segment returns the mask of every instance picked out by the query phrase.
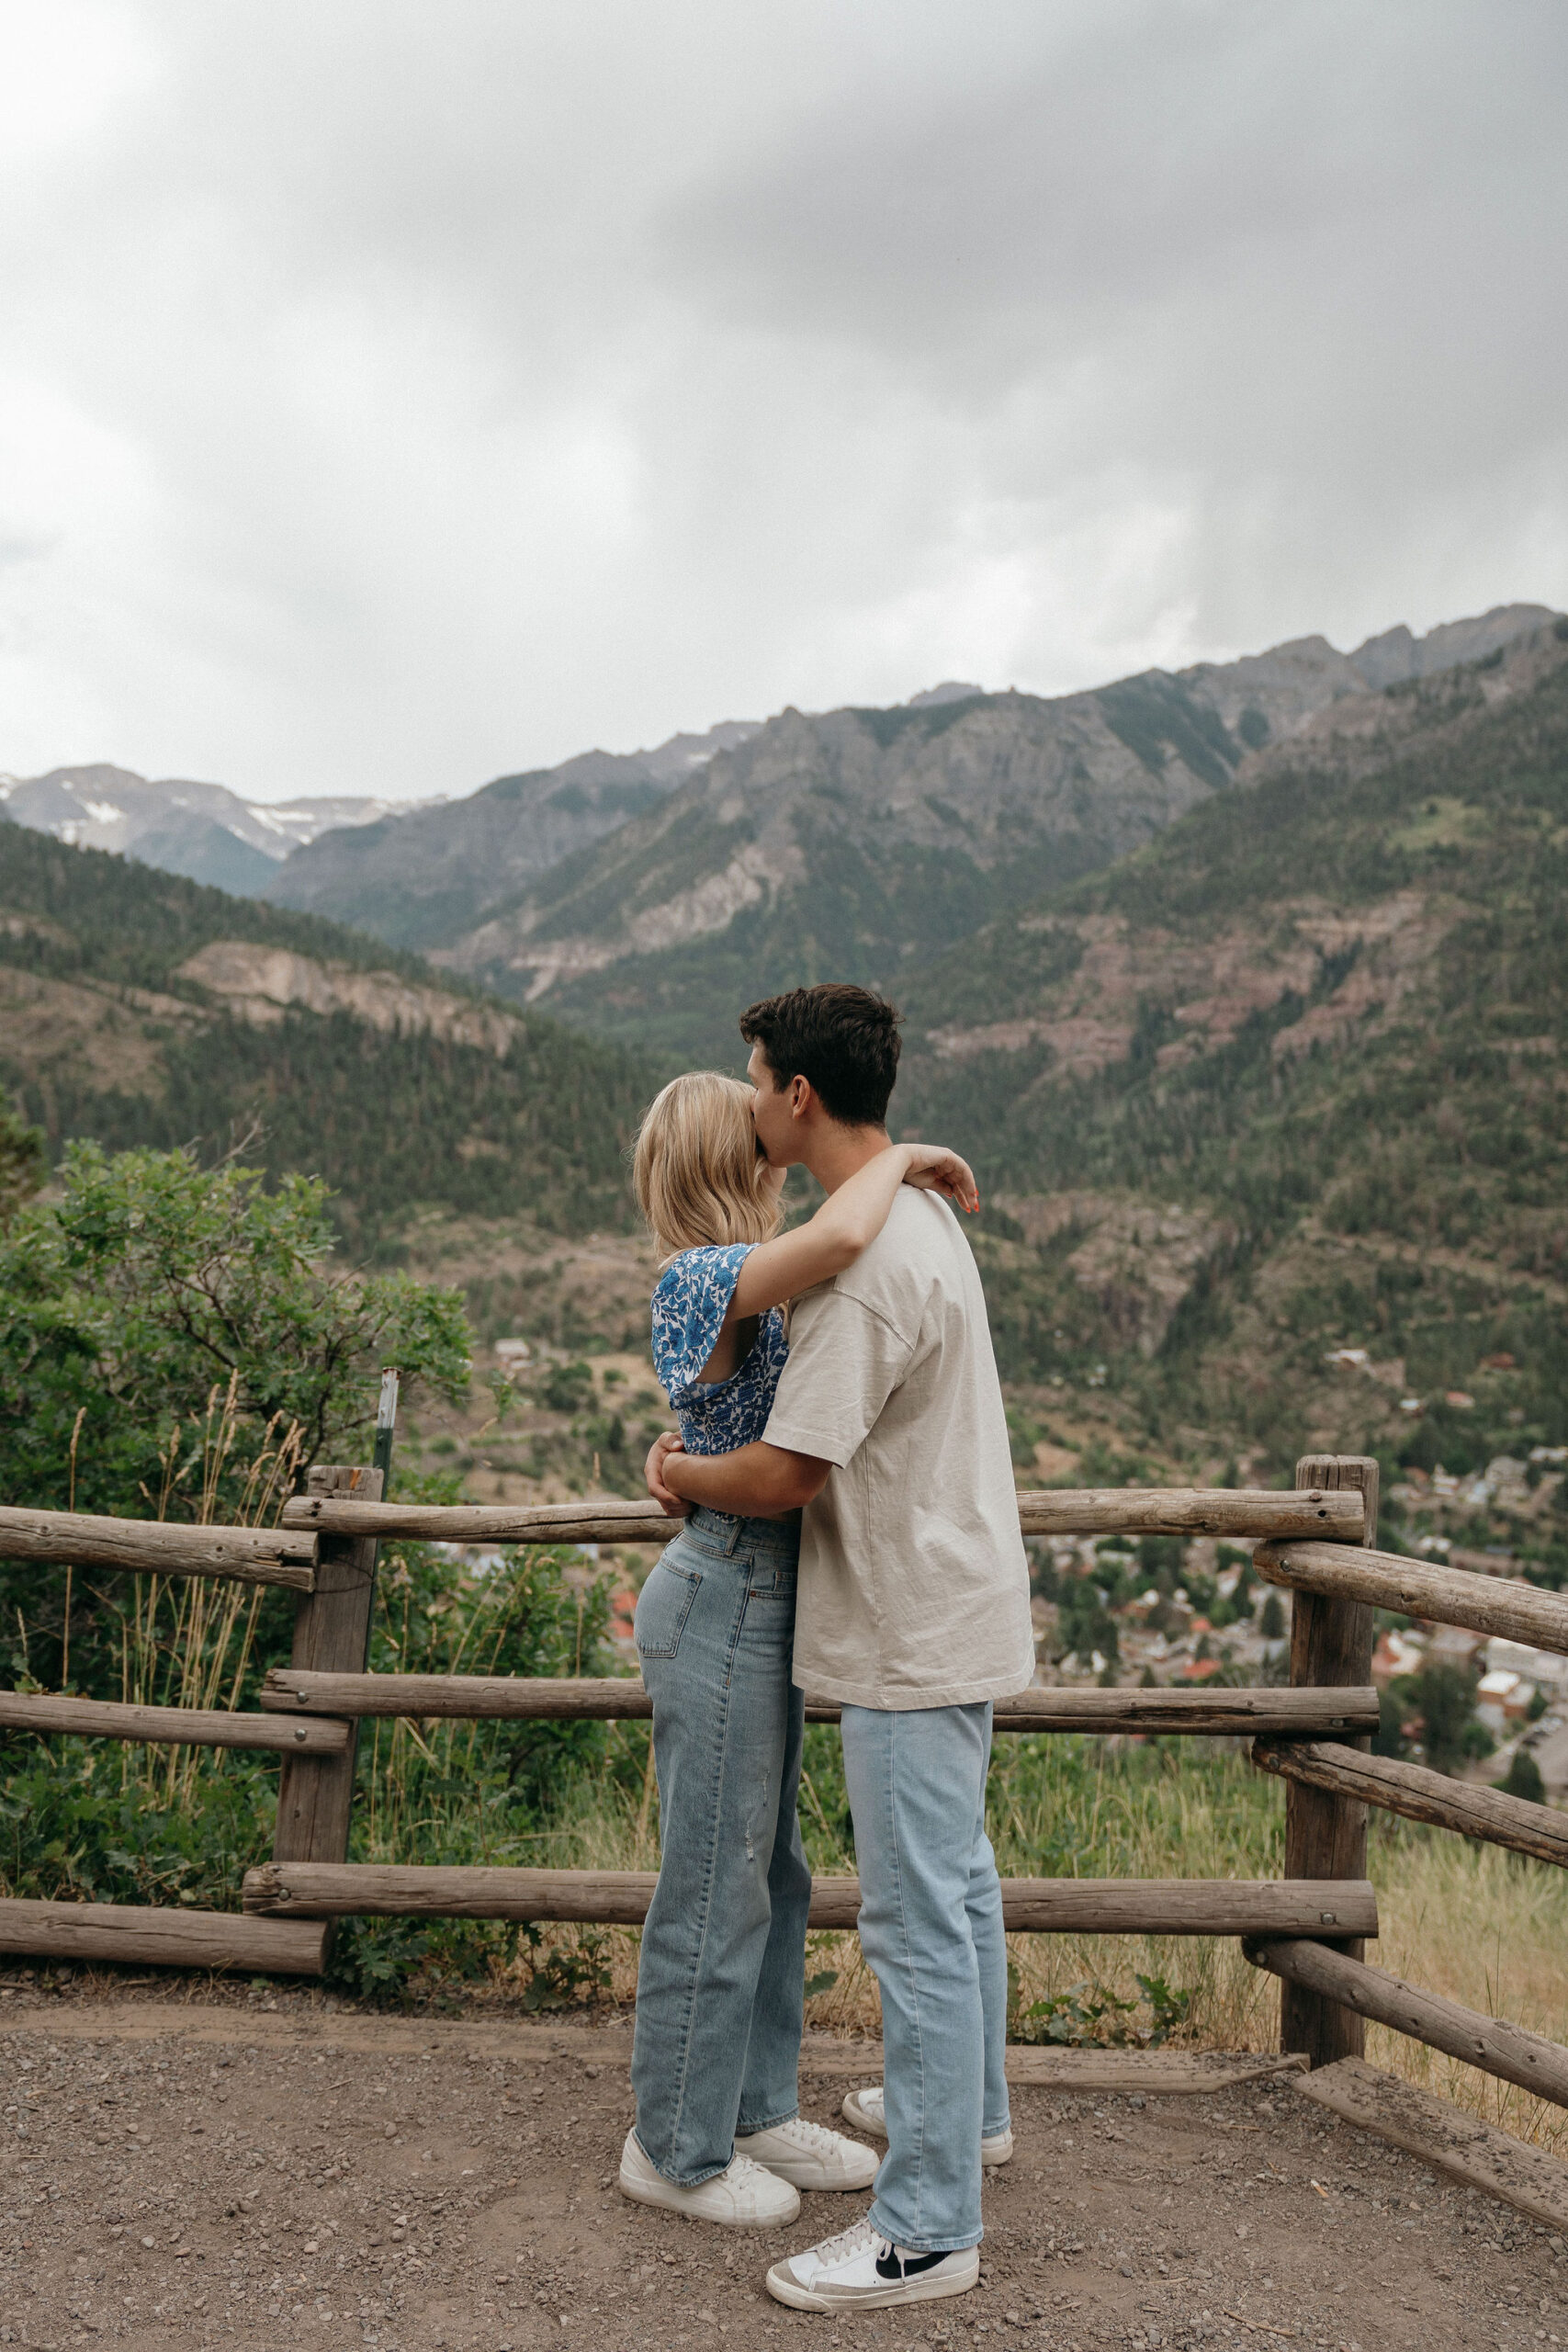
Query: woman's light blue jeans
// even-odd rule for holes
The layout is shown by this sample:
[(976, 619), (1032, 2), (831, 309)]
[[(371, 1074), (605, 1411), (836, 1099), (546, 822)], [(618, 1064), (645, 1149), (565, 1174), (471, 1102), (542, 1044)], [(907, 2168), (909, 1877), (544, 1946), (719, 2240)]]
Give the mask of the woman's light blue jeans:
[(977, 2244), (982, 2237), (980, 2140), (1010, 2128), (1005, 2071), (1007, 1968), (999, 1881), (984, 1824), (992, 1709), (987, 1704), (903, 1712), (842, 1708), (842, 1747), (862, 1891), (859, 1928), (863, 1951), (879, 1984), (883, 2014), (885, 2109), (890, 2147), (877, 2176), (869, 2220), (884, 2238), (912, 2253), (948, 2251)]
[(799, 1522), (736, 1518), (697, 1508), (655, 1566), (640, 1594), (634, 1623), (644, 1683), (652, 1699), (663, 1859), (641, 1942), (632, 2075), (638, 2141), (657, 2170), (679, 2186), (695, 2186), (730, 2164), (737, 2132), (751, 2133), (795, 2117), (810, 1881), (795, 1815), (803, 1723), (802, 1694), (791, 1686)]

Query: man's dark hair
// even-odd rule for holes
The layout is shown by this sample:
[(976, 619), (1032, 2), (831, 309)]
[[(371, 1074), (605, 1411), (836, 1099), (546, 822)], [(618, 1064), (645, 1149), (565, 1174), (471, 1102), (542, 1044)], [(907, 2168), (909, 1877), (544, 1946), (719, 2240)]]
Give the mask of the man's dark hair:
[(760, 1046), (780, 1089), (785, 1088), (796, 1074), (807, 1079), (830, 1118), (847, 1125), (883, 1125), (896, 1078), (900, 1046), (897, 1010), (890, 1003), (853, 984), (826, 983), (794, 990), (751, 1004), (739, 1018), (740, 1034), (748, 1043)]

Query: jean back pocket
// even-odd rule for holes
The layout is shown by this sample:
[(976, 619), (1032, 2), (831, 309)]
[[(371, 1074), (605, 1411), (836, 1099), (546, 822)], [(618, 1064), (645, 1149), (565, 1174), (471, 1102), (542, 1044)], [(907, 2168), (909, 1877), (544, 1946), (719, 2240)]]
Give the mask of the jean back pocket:
[(651, 1571), (638, 1599), (634, 1617), (634, 1634), (639, 1656), (646, 1657), (671, 1657), (676, 1655), (684, 1626), (702, 1580), (702, 1572), (671, 1565), (662, 1557)]

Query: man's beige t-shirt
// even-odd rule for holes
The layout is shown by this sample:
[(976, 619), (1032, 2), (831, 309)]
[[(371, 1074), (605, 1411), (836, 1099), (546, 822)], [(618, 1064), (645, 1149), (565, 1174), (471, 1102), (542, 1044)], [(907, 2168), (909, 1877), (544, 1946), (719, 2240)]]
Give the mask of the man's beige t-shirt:
[(842, 1275), (800, 1297), (792, 1313), (789, 1355), (764, 1435), (768, 1443), (832, 1463), (826, 1487), (803, 1515), (793, 1680), (816, 1697), (888, 1712), (972, 1703), (1017, 1692), (1032, 1682), (1035, 1664), (1028, 1583), (1004, 1410), (976, 1264), (953, 1212), (934, 1193), (902, 1187), (881, 1235)]

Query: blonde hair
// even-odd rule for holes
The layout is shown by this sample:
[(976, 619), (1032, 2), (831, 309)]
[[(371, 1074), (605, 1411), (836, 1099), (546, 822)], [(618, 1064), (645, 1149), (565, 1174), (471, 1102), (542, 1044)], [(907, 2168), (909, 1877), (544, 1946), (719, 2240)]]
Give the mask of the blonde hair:
[(681, 1075), (663, 1088), (644, 1116), (635, 1146), (632, 1178), (637, 1204), (664, 1262), (693, 1247), (767, 1241), (778, 1231), (783, 1216), (776, 1195), (764, 1181), (766, 1164), (759, 1151), (751, 1113), (752, 1090), (738, 1080), (713, 1070)]

